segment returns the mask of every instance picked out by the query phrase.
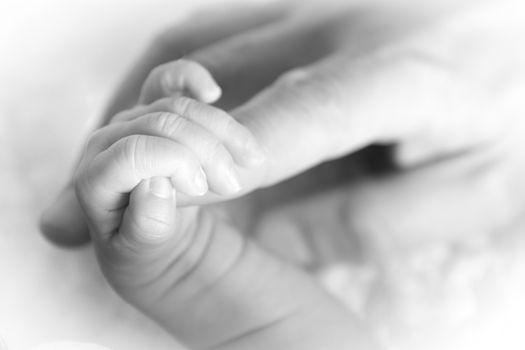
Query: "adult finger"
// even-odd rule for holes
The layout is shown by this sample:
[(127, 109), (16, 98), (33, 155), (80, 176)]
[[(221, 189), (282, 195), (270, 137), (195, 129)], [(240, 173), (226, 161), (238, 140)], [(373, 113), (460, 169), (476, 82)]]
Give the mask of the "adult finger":
[[(412, 47), (407, 49), (400, 46), (400, 50), (384, 51), (361, 60), (352, 60), (342, 53), (315, 64), (287, 73), (273, 85), (242, 106), (232, 111), (233, 115), (250, 129), (268, 153), (268, 169), (256, 181), (258, 185), (270, 185), (327, 160), (351, 153), (371, 144), (400, 144), (398, 156), (403, 164), (412, 164), (462, 151), (492, 140), (508, 128), (508, 124), (495, 125), (482, 85), (471, 82), (466, 76), (457, 73), (455, 64), (445, 57), (435, 56), (430, 52)], [(298, 130), (296, 139), (290, 140), (289, 130)], [(248, 183), (243, 188), (251, 188)]]
[[(287, 20), (274, 25), (260, 28), (221, 42), (194, 53), (188, 57), (201, 63), (212, 72), (225, 92), (220, 106), (230, 107), (236, 106), (270, 83), (284, 71), (301, 64), (306, 64), (344, 46), (340, 39), (354, 47), (353, 56), (362, 53), (364, 47), (374, 47), (391, 38), (392, 33), (398, 35), (407, 29), (404, 20), (401, 25), (397, 22), (392, 26), (382, 26), (380, 33), (374, 32), (374, 24), (378, 21), (373, 11), (350, 8), (345, 11), (329, 11), (321, 16), (321, 10), (313, 15), (302, 17), (296, 21)], [(161, 64), (163, 60), (153, 61), (148, 59), (141, 61), (148, 63), (136, 67), (136, 74), (131, 76), (124, 84), (113, 105), (119, 108), (110, 108), (109, 116), (125, 105), (120, 97), (137, 96), (132, 93), (137, 90), (151, 68), (151, 64)], [(42, 219), (41, 229), (51, 238), (56, 237), (58, 241), (65, 232), (87, 232), (81, 219), (71, 221), (79, 224), (68, 228), (61, 224), (62, 218), (45, 215)], [(255, 27), (274, 21), (283, 16), (281, 9), (270, 8), (255, 23)], [(63, 216), (69, 216), (69, 208), (78, 207), (78, 203), (66, 201), (63, 197), (56, 202), (66, 204), (61, 208), (55, 208), (47, 213), (64, 213)], [(186, 43), (179, 35), (174, 37), (183, 41), (169, 40), (170, 35), (160, 41)], [(199, 28), (198, 33), (208, 32), (208, 28)], [(392, 16), (392, 18), (405, 18), (402, 16)], [(229, 24), (225, 24), (225, 28), (231, 28)], [(154, 54), (155, 57), (166, 57)], [(349, 9), (352, 16), (348, 17)], [(254, 19), (249, 16), (244, 19)], [(400, 32), (397, 28), (404, 28)]]
[[(236, 119), (250, 129), (267, 153), (267, 167), (256, 173), (240, 170), (242, 188), (246, 191), (263, 186), (268, 186), (297, 174), (322, 162), (352, 153), (371, 144), (399, 144), (396, 155), (401, 164), (410, 165), (463, 151), (491, 140), (503, 130), (509, 129), (507, 124), (495, 125), (486, 105), (484, 86), (469, 80), (470, 75), (458, 74), (465, 62), (457, 62), (457, 46), (445, 41), (440, 43), (431, 33), (415, 37), (361, 58), (355, 58), (351, 52), (343, 50), (313, 64), (290, 71), (246, 103), (230, 112)], [(448, 47), (447, 51), (436, 53), (433, 46)], [(198, 200), (208, 201), (215, 200), (208, 195)], [(290, 132), (294, 132), (298, 136), (290, 140)], [(469, 133), (465, 134), (467, 126)]]
[[(192, 52), (185, 57), (190, 60), (198, 62), (209, 70), (223, 91), (221, 98), (218, 103), (222, 109), (229, 109), (245, 101), (255, 93), (268, 85), (283, 72), (295, 66), (309, 63), (330, 52), (332, 43), (328, 40), (321, 40), (322, 37), (329, 37), (328, 29), (330, 21), (325, 19), (297, 20), (292, 17), (287, 17), (285, 21), (277, 21), (268, 26), (263, 26), (248, 30)], [(158, 66), (150, 75), (147, 82), (157, 81), (157, 85), (175, 75), (177, 70), (177, 65), (172, 63)], [(160, 98), (167, 95), (151, 94), (150, 99)], [(320, 40), (311, 39), (318, 36)]]
[[(423, 26), (428, 26), (439, 18), (444, 10), (440, 9), (421, 11), (415, 11), (403, 6), (391, 6), (385, 3), (359, 4), (355, 2), (334, 2), (322, 7), (315, 3), (303, 4), (283, 20), (235, 35), (190, 53), (187, 58), (198, 62), (210, 71), (223, 90), (223, 94), (217, 105), (224, 109), (235, 108), (269, 85), (284, 72), (297, 67), (310, 64), (335, 52), (344, 50), (354, 58), (369, 54), (372, 50), (416, 31)], [(169, 75), (169, 67), (165, 67), (165, 75)]]

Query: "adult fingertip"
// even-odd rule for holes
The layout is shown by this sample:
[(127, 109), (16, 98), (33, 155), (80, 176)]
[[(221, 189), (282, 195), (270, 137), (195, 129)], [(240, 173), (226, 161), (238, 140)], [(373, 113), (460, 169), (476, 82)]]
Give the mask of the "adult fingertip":
[(41, 215), (38, 225), (40, 230), (49, 241), (59, 246), (70, 247), (85, 245), (90, 242), (90, 235), (81, 209), (72, 188), (68, 186)]

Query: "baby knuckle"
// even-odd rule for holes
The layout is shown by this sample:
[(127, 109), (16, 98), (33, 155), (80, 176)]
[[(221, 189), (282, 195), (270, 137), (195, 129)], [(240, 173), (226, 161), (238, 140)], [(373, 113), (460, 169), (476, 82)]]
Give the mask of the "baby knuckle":
[(140, 232), (146, 232), (149, 234), (159, 234), (165, 232), (171, 228), (171, 224), (167, 221), (155, 216), (144, 214), (140, 215), (133, 216), (133, 222), (136, 229)]
[(182, 116), (190, 116), (196, 112), (198, 110), (199, 106), (198, 102), (192, 99), (187, 97), (181, 96), (182, 97), (178, 97), (173, 100), (173, 111), (178, 114)]
[(140, 171), (143, 167), (142, 168), (143, 161), (143, 157), (147, 148), (148, 137), (144, 135), (132, 135), (122, 139), (119, 144), (121, 151), (121, 155), (122, 159), (125, 164), (129, 164), (131, 168)]
[(237, 130), (241, 128), (244, 128), (234, 117), (227, 113), (222, 111), (220, 111), (220, 116), (222, 117), (218, 118), (218, 119), (222, 121), (225, 132), (228, 133), (234, 130)]
[(166, 112), (161, 112), (154, 115), (149, 119), (150, 127), (155, 131), (161, 134), (166, 136), (171, 137), (178, 134), (183, 131), (186, 126), (187, 122), (185, 119), (178, 115), (172, 113)]
[(207, 126), (219, 135), (224, 135), (228, 136), (230, 135), (234, 135), (238, 136), (240, 129), (246, 128), (230, 114), (222, 110), (218, 109), (212, 106), (209, 115), (210, 113), (210, 118), (207, 118), (203, 121), (208, 124)]
[(208, 163), (214, 163), (221, 160), (227, 159), (226, 156), (227, 156), (227, 152), (225, 148), (221, 142), (217, 141), (211, 141), (206, 147), (206, 155), (204, 160), (203, 158), (203, 162), (207, 164)]

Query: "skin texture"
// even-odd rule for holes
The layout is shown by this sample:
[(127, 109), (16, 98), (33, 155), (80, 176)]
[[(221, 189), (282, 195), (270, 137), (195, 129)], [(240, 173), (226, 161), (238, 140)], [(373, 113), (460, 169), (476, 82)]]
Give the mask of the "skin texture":
[[(307, 349), (317, 349), (327, 345), (372, 349), (375, 345), (361, 332), (357, 321), (298, 269), (288, 266), (249, 241), (223, 218), (219, 219), (207, 208), (192, 207), (180, 209), (176, 196), (181, 190), (189, 197), (204, 194), (208, 189), (226, 197), (237, 191), (227, 179), (233, 175), (227, 169), (245, 169), (249, 174), (264, 164), (264, 154), (250, 132), (222, 111), (186, 97), (176, 97), (159, 101), (116, 116), (111, 124), (94, 133), (87, 145), (77, 171), (76, 193), (86, 215), (101, 267), (107, 279), (122, 297), (156, 320), (179, 339), (194, 349), (288, 348), (298, 346)], [(213, 84), (197, 79), (204, 75), (204, 69), (193, 62), (179, 61), (172, 64), (172, 78), (180, 83), (174, 95), (189, 93), (196, 96), (206, 96), (206, 89), (214, 90)], [(196, 188), (194, 177), (202, 173), (209, 187)], [(145, 84), (144, 92), (155, 91), (160, 84)], [(310, 336), (304, 336), (312, 326), (318, 330)], [(257, 279), (252, 278), (254, 270), (258, 272)]]
[[(223, 91), (222, 97), (218, 104), (223, 109), (232, 109), (232, 114), (255, 133), (264, 143), (269, 134), (281, 135), (277, 146), (288, 141), (288, 130), (299, 122), (299, 115), (311, 115), (315, 118), (303, 128), (305, 144), (295, 144), (296, 148), (281, 156), (276, 164), (287, 164), (299, 153), (294, 150), (306, 148), (314, 153), (300, 152), (305, 156), (297, 159), (287, 172), (270, 164), (260, 172), (259, 178), (243, 185), (244, 192), (279, 181), (337, 155), (326, 141), (332, 138), (335, 131), (342, 138), (352, 140), (351, 136), (341, 132), (346, 125), (323, 125), (318, 133), (319, 125), (325, 121), (316, 117), (318, 107), (325, 108), (324, 94), (317, 94), (316, 89), (323, 90), (332, 83), (310, 75), (306, 70), (310, 65), (320, 65), (341, 55), (344, 61), (343, 67), (351, 68), (364, 52), (374, 50), (397, 37), (402, 37), (417, 30), (421, 23), (429, 20), (428, 16), (399, 16), (405, 9), (393, 9), (382, 5), (377, 8), (354, 5), (348, 10), (335, 4), (323, 11), (315, 7), (300, 11), (279, 7), (247, 9), (207, 22), (207, 26), (194, 28), (192, 24), (174, 28), (161, 35), (123, 84), (109, 108), (106, 120), (126, 106), (131, 106), (138, 97), (138, 102), (149, 102), (164, 95), (162, 89), (149, 89), (149, 96), (145, 95), (142, 84), (146, 78), (144, 88), (149, 87), (151, 81), (162, 81), (161, 75), (172, 67), (169, 63), (158, 65), (184, 53), (189, 59), (199, 62), (209, 70)], [(48, 237), (64, 244), (84, 243), (89, 236), (71, 187), (68, 187), (53, 206), (44, 214), (41, 227)], [(345, 151), (363, 147), (362, 142), (358, 141)], [(299, 83), (299, 76), (303, 82), (304, 89), (295, 89), (294, 84)], [(380, 23), (384, 16), (394, 19), (392, 23)], [(268, 109), (268, 99), (278, 113)], [(367, 35), (366, 42), (359, 38), (368, 32), (374, 35)], [(274, 153), (282, 154), (283, 149), (272, 149)], [(304, 102), (313, 98), (311, 105), (304, 106)], [(70, 215), (62, 215), (64, 208)], [(327, 79), (334, 73), (327, 72)], [(340, 112), (332, 108), (330, 112)], [(259, 45), (247, 45), (254, 42)], [(270, 148), (271, 144), (262, 146)]]
[[(264, 10), (254, 27), (241, 20), (215, 21), (205, 28), (188, 27), (196, 34), (190, 46), (177, 35), (166, 34), (159, 40), (140, 63), (116, 98), (110, 114), (139, 96), (143, 80), (154, 85), (155, 79), (169, 73), (172, 66), (159, 64), (179, 57), (181, 52), (206, 67), (222, 88), (223, 97), (218, 103), (251, 131), (266, 151), (268, 159), (258, 178), (240, 176), (242, 190), (238, 195), (255, 188), (273, 185), (326, 161), (348, 155), (370, 144), (393, 144), (392, 160), (396, 170), (380, 177), (368, 176), (340, 186), (336, 194), (327, 192), (323, 198), (312, 197), (319, 182), (319, 171), (310, 172), (291, 182), (242, 198), (242, 202), (249, 209), (274, 205), (299, 195), (303, 199), (287, 209), (283, 219), (293, 226), (314, 227), (318, 235), (329, 234), (314, 225), (311, 213), (319, 205), (343, 213), (347, 219), (333, 229), (365, 236), (372, 242), (368, 249), (380, 251), (393, 246), (400, 250), (415, 242), (438, 238), (456, 241), (472, 235), (493, 234), (520, 215), (523, 205), (521, 190), (523, 126), (519, 116), (525, 108), (518, 97), (523, 91), (524, 80), (523, 53), (514, 44), (523, 40), (522, 22), (511, 1), (481, 3), (457, 10), (441, 9), (436, 13), (417, 6), (392, 8), (382, 4), (359, 6), (352, 4), (323, 11), (307, 9), (293, 12)], [(320, 312), (309, 311), (300, 332), (282, 331), (285, 336), (264, 338), (295, 345), (293, 334), (311, 334), (321, 342), (328, 337), (319, 330), (319, 321), (329, 319), (354, 324), (352, 315), (337, 316), (340, 312), (307, 275), (281, 261), (278, 271), (291, 269), (290, 276), (269, 273), (268, 281), (273, 288), (287, 290), (285, 281), (292, 281), (305, 290), (306, 305), (325, 305)], [(69, 188), (43, 218), (43, 230), (54, 240), (71, 244), (87, 241), (87, 230), (73, 192)], [(253, 253), (261, 259), (252, 265), (239, 260), (231, 266), (252, 266), (253, 270), (231, 285), (257, 280), (254, 266), (275, 266), (275, 258), (267, 253)], [(225, 329), (227, 341), (240, 340), (234, 345), (271, 344), (249, 336), (250, 332), (235, 334)], [(226, 310), (251, 310), (250, 316), (257, 320), (257, 310), (249, 309), (254, 299), (227, 304)], [(176, 327), (169, 329), (197, 348), (203, 344), (193, 343), (192, 333), (200, 328), (182, 330)], [(136, 305), (166, 326), (171, 318), (158, 312), (147, 312), (155, 307)], [(237, 208), (234, 201), (228, 206), (209, 207), (210, 216), (220, 210), (222, 217)], [(232, 240), (244, 241), (238, 230), (229, 226), (210, 225), (231, 232)], [(179, 222), (192, 221), (200, 214), (184, 208)], [(220, 295), (228, 296), (251, 295), (249, 289), (229, 290)], [(301, 138), (289, 143), (290, 134), (299, 123)], [(341, 180), (340, 167), (333, 165), (330, 180)], [(142, 92), (141, 102), (163, 97)], [(214, 347), (220, 348), (213, 333), (205, 331)], [(294, 305), (282, 291), (282, 305)], [(272, 292), (264, 289), (258, 295), (272, 299)], [(282, 309), (274, 305), (265, 309), (279, 314)], [(213, 197), (202, 197), (203, 201), (214, 201)], [(269, 319), (254, 324), (255, 329)], [(131, 295), (125, 298), (139, 304)], [(183, 225), (176, 233), (185, 233)], [(283, 199), (283, 187), (288, 195)]]

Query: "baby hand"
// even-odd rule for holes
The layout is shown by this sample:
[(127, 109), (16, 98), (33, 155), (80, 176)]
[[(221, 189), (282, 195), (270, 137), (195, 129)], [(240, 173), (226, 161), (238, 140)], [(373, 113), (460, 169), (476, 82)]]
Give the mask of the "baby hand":
[[(110, 284), (128, 301), (156, 319), (188, 343), (198, 345), (218, 341), (212, 332), (209, 339), (200, 335), (201, 328), (194, 325), (202, 321), (197, 313), (174, 319), (172, 312), (185, 314), (196, 305), (187, 302), (192, 293), (205, 287), (209, 279), (214, 280), (236, 262), (246, 246), (243, 238), (226, 225), (213, 222), (210, 215), (201, 212), (197, 207), (181, 209), (177, 208), (182, 199), (202, 196), (210, 190), (219, 196), (236, 194), (240, 189), (237, 172), (239, 168), (256, 167), (264, 160), (264, 154), (250, 132), (226, 113), (216, 108), (186, 97), (171, 97), (121, 113), (114, 118), (112, 123), (94, 133), (89, 140), (78, 168), (76, 180), (76, 193), (86, 217), (102, 268)], [(198, 85), (192, 79), (202, 73), (199, 67), (187, 62), (180, 62), (182, 78), (177, 81), (187, 81), (190, 95), (203, 97)], [(228, 337), (244, 330), (246, 322), (230, 323), (221, 330), (222, 311), (213, 328)], [(187, 285), (180, 282), (190, 275), (197, 275)], [(181, 94), (185, 93), (186, 85), (180, 85)], [(254, 319), (253, 324), (259, 324), (260, 320)]]
[[(89, 213), (94, 211), (110, 213), (121, 208), (129, 193), (143, 180), (156, 176), (169, 177), (177, 191), (182, 194), (181, 200), (183, 204), (195, 196), (202, 196), (210, 190), (220, 196), (230, 196), (240, 191), (238, 171), (240, 167), (256, 167), (264, 161), (264, 154), (251, 132), (222, 110), (186, 97), (171, 97), (159, 100), (149, 105), (140, 105), (133, 109), (119, 113), (113, 119), (111, 124), (95, 132), (90, 138), (80, 163), (77, 184), (78, 195), (83, 201), (84, 208)], [(208, 90), (220, 90), (205, 69), (195, 63), (182, 60), (173, 65), (172, 79), (179, 83), (170, 90), (178, 96), (188, 93), (205, 99)], [(92, 221), (114, 229), (120, 222), (95, 215), (90, 217)]]
[[(211, 77), (200, 65), (185, 61), (180, 61), (172, 66), (177, 73), (171, 81), (176, 83), (169, 97), (117, 114), (110, 125), (95, 133), (90, 139), (77, 172), (76, 191), (86, 216), (100, 265), (108, 281), (123, 298), (152, 318), (192, 349), (236, 350), (241, 349), (283, 349), (300, 348), (304, 350), (347, 348), (366, 349), (374, 348), (354, 317), (325, 292), (313, 278), (300, 269), (268, 253), (248, 239), (225, 219), (236, 207), (220, 206), (226, 210), (216, 217), (213, 206), (181, 208), (181, 204), (196, 204), (198, 198), (207, 203), (211, 198), (203, 193), (215, 192), (215, 199), (224, 200), (224, 196), (238, 196), (244, 185), (239, 186), (238, 172), (253, 180), (265, 164), (265, 154), (250, 131), (223, 111), (181, 95), (187, 95), (208, 102), (219, 97), (220, 91)], [(166, 83), (156, 85), (152, 80), (151, 89), (166, 89)]]
[(355, 328), (355, 320), (349, 315), (303, 272), (270, 255), (248, 240), (228, 223), (214, 217), (208, 208), (192, 207), (180, 208), (181, 197), (193, 202), (195, 196), (201, 196), (210, 190), (221, 196), (232, 196), (240, 190), (237, 171), (242, 168), (255, 168), (264, 161), (264, 154), (249, 131), (223, 111), (187, 97), (174, 97), (160, 100), (117, 115), (111, 124), (94, 133), (88, 143), (77, 173), (76, 192), (86, 216), (101, 268), (109, 282), (122, 297), (158, 322), (181, 341), (196, 349), (290, 348), (290, 344), (299, 344), (302, 349), (318, 349), (331, 344), (358, 343), (356, 334), (348, 331), (348, 326)]
[[(176, 136), (166, 137), (142, 135), (125, 136), (100, 152), (102, 140), (109, 144), (118, 122), (97, 133), (87, 149), (79, 171), (76, 186), (78, 197), (85, 211), (100, 265), (110, 285), (126, 300), (156, 321), (192, 349), (236, 350), (241, 349), (281, 349), (300, 348), (306, 350), (349, 348), (367, 349), (374, 348), (362, 335), (362, 330), (352, 315), (348, 313), (309, 276), (299, 269), (269, 254), (250, 241), (226, 221), (218, 218), (206, 207), (177, 207), (177, 193), (200, 194), (204, 192), (193, 180), (204, 167), (193, 153), (196, 148), (178, 144)], [(219, 171), (215, 181), (219, 184), (227, 183)], [(210, 184), (213, 178), (208, 171), (204, 170)], [(225, 192), (234, 190), (226, 185)]]
[(308, 275), (298, 268), (267, 253), (226, 222), (217, 218), (205, 207), (176, 208), (176, 192), (167, 177), (153, 177), (142, 181), (132, 192), (128, 203), (120, 210), (91, 214), (90, 227), (94, 220), (104, 221), (106, 215), (123, 216), (121, 226), (108, 234), (96, 226), (92, 230), (93, 240), (101, 268), (112, 287), (127, 301), (153, 319), (191, 349), (237, 350), (242, 349), (286, 349), (299, 348), (304, 350), (335, 349), (376, 349), (354, 317), (329, 295)]
[[(174, 97), (187, 96), (206, 103), (215, 103), (221, 96), (221, 90), (208, 70), (198, 63), (194, 61), (180, 59), (164, 65), (153, 70), (143, 84), (138, 102), (141, 104), (148, 104), (164, 97)], [(163, 69), (169, 69), (167, 73)]]

